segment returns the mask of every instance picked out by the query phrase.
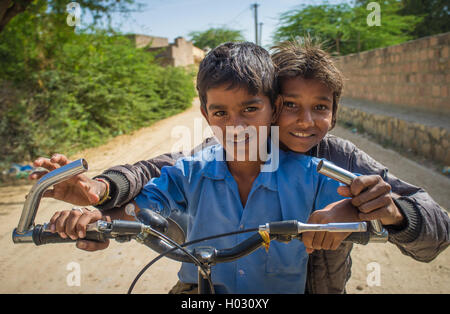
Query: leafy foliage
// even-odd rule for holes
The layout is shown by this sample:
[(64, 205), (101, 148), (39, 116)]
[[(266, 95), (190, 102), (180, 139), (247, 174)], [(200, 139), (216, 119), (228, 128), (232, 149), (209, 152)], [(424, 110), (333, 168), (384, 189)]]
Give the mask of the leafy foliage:
[(76, 32), (66, 24), (60, 15), (49, 11), (47, 5), (43, 4), (37, 14), (26, 11), (12, 20), (0, 35), (0, 161), (18, 161), (29, 160), (41, 155), (48, 155), (57, 151), (69, 154), (84, 148), (101, 144), (113, 136), (129, 132), (186, 109), (191, 104), (195, 94), (193, 71), (182, 68), (162, 67), (154, 60), (154, 55), (142, 49), (137, 49), (127, 37), (102, 30), (92, 28)]
[(226, 28), (211, 28), (205, 31), (196, 31), (189, 33), (190, 39), (194, 45), (202, 49), (208, 48), (212, 49), (221, 44), (225, 42), (235, 42), (246, 41), (240, 30), (234, 30)]
[(280, 23), (273, 37), (276, 42), (287, 40), (300, 36), (308, 35), (325, 42), (330, 46), (329, 50), (341, 54), (345, 54), (398, 44), (413, 38), (408, 32), (421, 21), (421, 17), (410, 15), (400, 15), (399, 12), (402, 8), (402, 4), (395, 0), (379, 1), (381, 16), (381, 26), (369, 26), (367, 22), (368, 15), (373, 11), (367, 9), (366, 5), (361, 2), (353, 6), (347, 3), (314, 5), (304, 5), (294, 10), (287, 11), (280, 16)]
[[(2, 0), (0, 4), (0, 33), (6, 25), (16, 16), (26, 10), (29, 12), (37, 12), (43, 5), (48, 7), (51, 12), (61, 15), (65, 13), (67, 6), (70, 2), (65, 0)], [(95, 23), (104, 16), (109, 20), (111, 16), (111, 12), (117, 12), (128, 13), (132, 11), (134, 6), (141, 8), (144, 4), (137, 3), (133, 0), (104, 0), (100, 1), (96, 0), (77, 0), (76, 2), (84, 12), (90, 14)]]
[(448, 32), (450, 31), (450, 4), (448, 0), (402, 0), (403, 7), (398, 13), (402, 15), (414, 15), (423, 17), (422, 21), (416, 25), (413, 29), (410, 30), (410, 34), (415, 38), (417, 38)]

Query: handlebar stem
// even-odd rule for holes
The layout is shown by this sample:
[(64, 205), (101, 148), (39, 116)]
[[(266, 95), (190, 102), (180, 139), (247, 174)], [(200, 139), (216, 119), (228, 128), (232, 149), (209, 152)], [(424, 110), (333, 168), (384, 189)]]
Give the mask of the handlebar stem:
[(52, 171), (43, 176), (33, 187), (27, 197), (23, 209), (22, 214), (19, 221), (17, 229), (17, 233), (21, 233), (25, 232), (31, 228), (34, 222), (34, 220), (40, 201), (45, 190), (51, 186), (88, 170), (88, 164), (83, 158)]
[(32, 188), (26, 199), (17, 228), (13, 232), (13, 239), (14, 243), (32, 242), (32, 230), (34, 226), (34, 221), (43, 193), (51, 186), (88, 170), (88, 165), (85, 159), (80, 159), (52, 171), (43, 176)]
[[(317, 167), (317, 172), (318, 172), (340, 182), (350, 186), (353, 180), (358, 176), (325, 160), (321, 160)], [(382, 239), (387, 240), (388, 234), (387, 230), (383, 226), (379, 220), (370, 221), (372, 228), (373, 233), (379, 238)]]

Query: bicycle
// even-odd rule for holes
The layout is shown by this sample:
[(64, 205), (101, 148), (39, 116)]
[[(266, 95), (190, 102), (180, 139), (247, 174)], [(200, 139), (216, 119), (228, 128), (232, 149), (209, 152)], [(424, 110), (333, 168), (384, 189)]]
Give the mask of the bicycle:
[[(160, 254), (144, 267), (133, 281), (128, 291), (130, 294), (138, 280), (146, 270), (158, 260), (165, 256), (177, 261), (197, 264), (198, 271), (198, 293), (203, 294), (210, 294), (215, 292), (211, 277), (211, 267), (219, 263), (234, 261), (251, 253), (262, 246), (269, 248), (271, 240), (286, 242), (296, 239), (301, 240), (302, 233), (308, 231), (352, 232), (344, 241), (365, 245), (370, 242), (387, 242), (387, 231), (375, 223), (369, 225), (365, 222), (345, 223), (313, 224), (306, 224), (295, 220), (271, 222), (253, 228), (215, 235), (187, 242), (184, 230), (176, 220), (170, 217), (166, 218), (150, 210), (143, 210), (145, 222), (137, 221), (114, 220), (110, 222), (100, 220), (88, 225), (85, 240), (102, 241), (110, 238), (120, 242), (125, 242), (134, 239)], [(88, 167), (87, 163), (83, 158), (50, 172), (40, 179), (32, 188), (27, 198), (17, 227), (12, 234), (13, 243), (33, 243), (38, 246), (53, 243), (67, 243), (76, 241), (69, 238), (61, 238), (58, 233), (53, 233), (48, 230), (47, 224), (35, 225), (34, 221), (42, 195), (47, 188), (80, 173), (87, 171)], [(219, 249), (210, 246), (196, 247), (190, 250), (185, 247), (204, 241), (235, 234), (255, 232), (252, 236), (231, 248)], [(317, 171), (328, 172), (324, 174), (341, 181), (351, 179), (352, 174), (331, 164), (320, 163)]]

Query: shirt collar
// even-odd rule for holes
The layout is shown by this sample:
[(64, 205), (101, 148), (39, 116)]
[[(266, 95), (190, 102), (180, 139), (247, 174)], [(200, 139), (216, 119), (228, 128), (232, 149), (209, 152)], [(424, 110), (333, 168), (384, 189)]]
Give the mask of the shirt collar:
[[(227, 175), (232, 177), (225, 160), (225, 152), (223, 148), (224, 147), (219, 144), (208, 147), (202, 151), (203, 155), (199, 157), (207, 163), (203, 172), (203, 176), (215, 180), (225, 180)], [(265, 166), (265, 169), (270, 169), (271, 165), (276, 165), (276, 168), (272, 168), (272, 171), (261, 171), (256, 179), (254, 184), (263, 186), (273, 191), (278, 191), (277, 177), (276, 175), (280, 157), (279, 155), (284, 153), (276, 146), (279, 154), (271, 154), (269, 158), (261, 167)], [(272, 153), (272, 147), (274, 147), (269, 139), (268, 144), (268, 152)], [(278, 161), (275, 161), (277, 157)]]

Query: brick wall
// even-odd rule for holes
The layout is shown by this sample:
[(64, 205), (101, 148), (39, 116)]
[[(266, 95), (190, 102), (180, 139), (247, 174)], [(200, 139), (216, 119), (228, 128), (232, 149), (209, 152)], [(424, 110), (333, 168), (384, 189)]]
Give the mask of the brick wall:
[(346, 78), (343, 97), (356, 98), (392, 104), (397, 106), (428, 111), (429, 112), (450, 114), (450, 59), (449, 55), (450, 41), (450, 32), (438, 35), (427, 37), (397, 45), (345, 56), (337, 58), (337, 64), (344, 74)]

